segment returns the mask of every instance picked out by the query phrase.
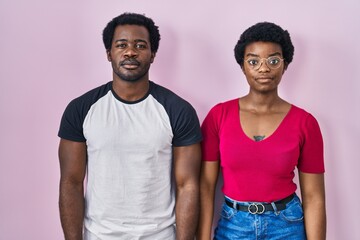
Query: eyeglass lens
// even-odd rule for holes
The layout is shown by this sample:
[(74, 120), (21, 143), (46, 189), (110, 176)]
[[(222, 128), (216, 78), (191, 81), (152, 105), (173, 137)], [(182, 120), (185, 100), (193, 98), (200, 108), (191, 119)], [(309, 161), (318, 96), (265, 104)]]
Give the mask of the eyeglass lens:
[(282, 61), (284, 60), (279, 57), (275, 56), (267, 58), (249, 57), (246, 61), (250, 67), (251, 67), (255, 70), (258, 70), (261, 66), (263, 62), (264, 60), (266, 64), (270, 69), (276, 69), (280, 67)]

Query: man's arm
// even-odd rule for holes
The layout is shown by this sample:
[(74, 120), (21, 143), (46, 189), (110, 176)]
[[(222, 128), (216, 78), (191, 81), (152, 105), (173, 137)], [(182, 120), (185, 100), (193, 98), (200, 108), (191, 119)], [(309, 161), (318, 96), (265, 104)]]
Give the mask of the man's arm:
[(326, 220), (325, 199), (324, 174), (315, 174), (303, 173), (299, 171), (299, 176), (304, 214), (305, 225), (306, 235), (308, 240), (325, 240), (326, 236)]
[(178, 147), (174, 147), (174, 170), (176, 185), (176, 240), (194, 240), (198, 221), (199, 209), (199, 179), (201, 160), (201, 151), (200, 144), (193, 144), (193, 145)]
[(84, 201), (84, 194), (83, 183), (86, 171), (86, 163), (87, 157), (86, 144), (83, 142), (75, 142), (63, 139), (61, 138), (59, 148), (59, 156), (61, 175), (60, 184), (59, 205), (61, 222), (64, 234), (66, 240), (82, 240), (83, 238)]

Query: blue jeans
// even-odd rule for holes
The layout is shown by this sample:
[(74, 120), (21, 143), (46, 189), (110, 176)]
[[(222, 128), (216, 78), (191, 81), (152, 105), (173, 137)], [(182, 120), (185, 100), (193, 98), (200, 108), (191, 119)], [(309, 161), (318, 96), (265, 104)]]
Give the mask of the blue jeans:
[[(286, 209), (279, 211), (268, 211), (261, 214), (252, 214), (248, 212), (239, 211), (228, 206), (224, 203), (222, 207), (221, 216), (219, 220), (218, 225), (215, 231), (214, 240), (234, 240), (238, 239), (259, 240), (275, 240), (279, 239), (294, 240), (302, 240), (306, 239), (305, 233), (303, 209), (299, 198), (295, 195), (293, 199), (288, 203), (286, 205)], [(252, 203), (242, 203), (248, 205)]]

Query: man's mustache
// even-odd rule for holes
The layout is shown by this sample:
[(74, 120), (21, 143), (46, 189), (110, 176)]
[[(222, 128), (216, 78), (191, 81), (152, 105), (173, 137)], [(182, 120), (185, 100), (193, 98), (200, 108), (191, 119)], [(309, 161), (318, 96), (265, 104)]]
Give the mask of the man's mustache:
[(140, 65), (140, 61), (139, 63), (136, 59), (132, 58), (128, 58), (130, 59), (127, 59), (121, 62), (120, 65)]

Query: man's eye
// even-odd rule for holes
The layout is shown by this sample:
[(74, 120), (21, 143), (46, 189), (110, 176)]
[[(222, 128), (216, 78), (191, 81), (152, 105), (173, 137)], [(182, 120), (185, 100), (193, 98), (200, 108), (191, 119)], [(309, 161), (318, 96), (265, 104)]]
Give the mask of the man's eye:
[(146, 45), (144, 44), (136, 44), (136, 48), (143, 49), (147, 48), (146, 47)]
[(127, 45), (124, 43), (120, 44), (117, 44), (116, 47), (119, 48), (125, 48)]

